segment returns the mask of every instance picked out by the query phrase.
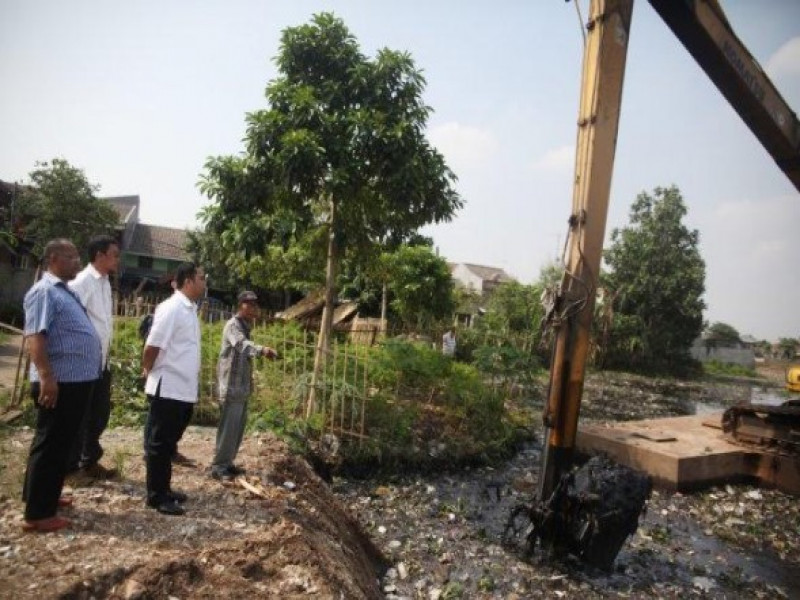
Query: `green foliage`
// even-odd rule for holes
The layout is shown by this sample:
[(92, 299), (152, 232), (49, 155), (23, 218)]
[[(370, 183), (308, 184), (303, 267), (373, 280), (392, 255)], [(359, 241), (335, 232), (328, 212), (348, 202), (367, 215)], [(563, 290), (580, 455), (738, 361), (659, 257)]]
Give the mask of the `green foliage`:
[(607, 276), (607, 284), (614, 302), (613, 324), (607, 343), (602, 352), (604, 366), (643, 370), (678, 372), (690, 364), (689, 349), (702, 330), (703, 325), (705, 266), (698, 249), (699, 233), (686, 228), (682, 221), (687, 212), (679, 190), (675, 186), (668, 188), (656, 188), (652, 196), (644, 192), (639, 195), (631, 208), (629, 226), (612, 231), (612, 244), (604, 256), (611, 271)]
[[(254, 363), (255, 392), (249, 404), (249, 427), (250, 431), (271, 430), (288, 440), (296, 451), (305, 453), (330, 425), (360, 425), (362, 406), (366, 438), (355, 444), (343, 444), (347, 460), (358, 459), (388, 465), (398, 462), (414, 463), (415, 458), (425, 464), (433, 459), (429, 448), (437, 448), (436, 460), (481, 456), (496, 456), (507, 449), (513, 441), (513, 427), (505, 406), (507, 391), (502, 385), (492, 386), (489, 379), (509, 377), (509, 366), (497, 367), (491, 377), (474, 366), (447, 358), (429, 344), (392, 339), (373, 347), (338, 344), (318, 382), (318, 404), (323, 410), (306, 419), (303, 402), (310, 384), (315, 339), (294, 322), (255, 326), (253, 333), (254, 342), (278, 349), (279, 360), (256, 359)], [(138, 318), (116, 319), (111, 357), (113, 414), (112, 425), (142, 426), (146, 416), (147, 406), (140, 379), (141, 340), (137, 337)], [(218, 422), (218, 406), (214, 394), (215, 369), (223, 323), (202, 325), (202, 361), (200, 397), (193, 422), (213, 425)], [(336, 417), (336, 423), (330, 422), (331, 408)]]
[(405, 388), (418, 389), (429, 388), (448, 375), (452, 362), (442, 355), (439, 351), (427, 344), (413, 342), (397, 339), (389, 339), (382, 344), (374, 355), (370, 373), (371, 378), (375, 385), (383, 389), (393, 389)]
[(494, 332), (538, 332), (543, 314), (543, 310), (540, 302), (541, 290), (540, 286), (526, 285), (515, 282), (510, 282), (499, 286), (492, 294), (487, 303), (487, 313), (483, 320), (483, 327)]
[(707, 338), (716, 342), (727, 343), (736, 343), (740, 341), (740, 336), (738, 331), (731, 325), (721, 322), (716, 322), (707, 328)]
[[(329, 13), (316, 14), (308, 24), (284, 29), (277, 58), (278, 76), (266, 86), (267, 108), (248, 114), (244, 155), (236, 157), (209, 158), (199, 186), (213, 204), (201, 214), (206, 235), (200, 249), (209, 257), (215, 256), (231, 271), (263, 287), (309, 288), (310, 283), (321, 280), (323, 259), (333, 283), (343, 257), (369, 257), (375, 248), (392, 247), (428, 223), (448, 221), (463, 203), (453, 187), (455, 177), (439, 152), (424, 138), (430, 109), (421, 101), (425, 81), (409, 54), (382, 48), (372, 60), (364, 56), (344, 22)], [(336, 291), (329, 286), (325, 296), (332, 300)], [(325, 330), (322, 337), (327, 341), (330, 332)]]
[(148, 407), (143, 390), (143, 382), (141, 374), (141, 362), (142, 342), (138, 335), (138, 319), (133, 318), (115, 319), (114, 336), (111, 341), (113, 345), (109, 357), (109, 361), (112, 377), (112, 412), (110, 420), (110, 426), (136, 426), (144, 424)]
[(55, 158), (50, 163), (42, 162), (37, 164), (38, 168), (30, 173), (32, 187), (23, 189), (23, 208), (25, 215), (24, 238), (34, 241), (34, 252), (40, 255), (46, 242), (54, 238), (62, 237), (70, 239), (80, 251), (84, 251), (90, 238), (99, 234), (112, 234), (118, 221), (118, 216), (115, 210), (106, 202), (97, 198), (95, 194), (99, 187), (89, 183), (83, 171), (70, 165), (66, 160)]
[(733, 376), (750, 377), (755, 378), (759, 377), (758, 373), (753, 369), (740, 365), (729, 363), (725, 363), (717, 361), (707, 361), (702, 364), (703, 371), (707, 374), (712, 375), (720, 375)]
[(559, 262), (549, 262), (543, 266), (540, 270), (539, 278), (536, 285), (541, 289), (549, 288), (553, 289), (559, 286), (563, 278), (565, 267)]
[(388, 279), (388, 288), (392, 295), (391, 306), (403, 326), (407, 328), (414, 327), (419, 329), (450, 317), (455, 307), (453, 292), (454, 287), (447, 262), (435, 254), (431, 248), (426, 246), (410, 246), (404, 245), (392, 253), (386, 253), (381, 257)]
[(778, 354), (779, 358), (792, 360), (794, 358), (798, 350), (798, 346), (800, 346), (800, 340), (792, 338), (780, 338), (778, 342)]

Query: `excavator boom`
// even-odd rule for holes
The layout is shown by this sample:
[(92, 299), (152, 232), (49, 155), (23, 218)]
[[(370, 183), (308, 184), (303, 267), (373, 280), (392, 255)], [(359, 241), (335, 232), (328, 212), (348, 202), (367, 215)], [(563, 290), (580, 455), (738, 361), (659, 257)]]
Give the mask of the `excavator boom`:
[[(617, 135), (633, 0), (591, 0), (584, 52), (572, 210), (570, 215), (564, 278), (559, 291), (548, 309), (548, 321), (555, 333), (547, 402), (544, 410), (545, 442), (539, 481), (537, 504), (525, 513), (532, 523), (527, 543), (532, 546), (538, 541), (553, 553), (564, 549), (602, 567), (609, 567), (624, 540), (613, 533), (634, 528), (649, 493), (649, 484), (634, 472), (608, 476), (609, 467), (596, 463), (587, 469), (572, 469), (596, 291), (599, 277)], [(752, 56), (734, 33), (716, 0), (650, 0), (651, 4), (700, 65), (796, 187), (800, 190), (800, 122)], [(605, 490), (625, 488), (628, 502), (620, 511), (603, 504), (603, 514), (625, 512), (629, 522), (601, 526), (600, 505), (586, 504), (585, 499), (607, 497)]]
[(797, 189), (800, 191), (800, 121), (764, 72), (759, 64), (735, 34), (716, 0), (648, 0), (653, 7), (732, 106)]

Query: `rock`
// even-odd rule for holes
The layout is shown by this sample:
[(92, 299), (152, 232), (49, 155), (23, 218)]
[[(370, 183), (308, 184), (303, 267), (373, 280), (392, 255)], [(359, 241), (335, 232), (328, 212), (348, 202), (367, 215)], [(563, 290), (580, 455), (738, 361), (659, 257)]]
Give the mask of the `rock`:
[(400, 579), (403, 580), (407, 579), (408, 573), (407, 568), (404, 562), (400, 562), (397, 566), (397, 575), (398, 573)]
[(138, 600), (144, 597), (147, 589), (140, 583), (133, 579), (128, 579), (125, 584), (122, 591), (122, 596), (124, 600)]
[(694, 587), (703, 591), (704, 592), (709, 592), (716, 587), (715, 581), (707, 577), (695, 577), (691, 580)]

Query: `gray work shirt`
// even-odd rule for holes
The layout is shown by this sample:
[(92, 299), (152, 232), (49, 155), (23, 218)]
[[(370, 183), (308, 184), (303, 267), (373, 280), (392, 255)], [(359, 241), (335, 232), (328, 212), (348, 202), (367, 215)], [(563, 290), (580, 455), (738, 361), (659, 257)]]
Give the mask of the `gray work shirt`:
[(217, 369), (218, 375), (218, 394), (221, 402), (231, 401), (246, 402), (252, 390), (252, 373), (251, 358), (263, 353), (264, 347), (256, 344), (250, 340), (250, 327), (246, 320), (234, 315), (224, 326), (221, 347)]

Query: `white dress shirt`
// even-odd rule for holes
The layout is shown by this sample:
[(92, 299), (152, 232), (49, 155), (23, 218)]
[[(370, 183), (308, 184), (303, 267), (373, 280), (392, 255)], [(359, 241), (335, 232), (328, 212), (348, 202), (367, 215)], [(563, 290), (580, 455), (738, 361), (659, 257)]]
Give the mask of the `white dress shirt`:
[(72, 291), (76, 293), (85, 309), (101, 341), (102, 353), (102, 363), (104, 369), (108, 363), (110, 344), (113, 331), (113, 306), (111, 286), (107, 275), (100, 274), (93, 265), (89, 264), (82, 270), (78, 274), (68, 285)]
[(145, 392), (149, 395), (156, 395), (160, 383), (159, 397), (193, 403), (197, 402), (201, 352), (201, 332), (195, 304), (180, 291), (176, 291), (170, 298), (159, 304), (155, 312), (152, 325), (146, 342), (147, 346), (159, 347), (159, 352), (146, 381)]

